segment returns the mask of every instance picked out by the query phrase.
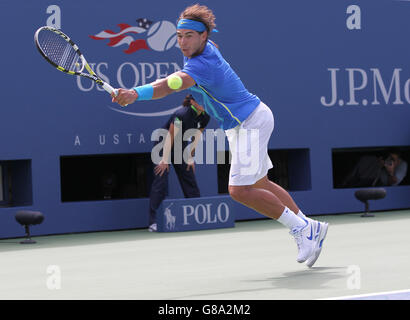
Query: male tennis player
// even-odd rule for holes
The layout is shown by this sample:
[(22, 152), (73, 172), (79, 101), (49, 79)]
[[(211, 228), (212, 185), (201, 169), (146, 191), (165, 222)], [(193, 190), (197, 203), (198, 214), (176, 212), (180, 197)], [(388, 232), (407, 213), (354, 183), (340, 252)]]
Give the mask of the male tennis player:
[[(251, 152), (259, 162), (251, 164), (251, 171), (248, 164), (238, 160), (231, 164), (229, 183), (229, 193), (233, 199), (247, 206), (268, 217), (275, 219), (290, 229), (290, 234), (294, 236), (298, 247), (297, 261), (301, 263), (305, 261), (310, 268), (319, 256), (328, 227), (327, 223), (319, 222), (309, 218), (304, 215), (288, 193), (278, 185), (267, 179), (267, 172), (272, 166), (268, 153), (268, 143), (274, 127), (274, 120), (271, 110), (256, 96), (250, 93), (244, 86), (240, 79), (223, 57), (215, 44), (208, 39), (210, 34), (215, 28), (215, 16), (209, 8), (197, 4), (187, 8), (181, 13), (177, 26), (177, 39), (184, 58), (184, 66), (182, 70), (173, 74), (182, 77), (183, 83), (179, 90), (189, 89), (197, 102), (204, 106), (207, 113), (218, 121), (226, 133), (233, 159), (240, 159)], [(129, 90), (119, 89), (118, 95), (112, 99), (122, 106), (138, 101), (162, 98), (175, 92), (167, 86), (167, 79), (160, 79), (152, 83)], [(251, 143), (247, 143), (248, 150), (241, 150), (241, 130), (254, 131), (258, 133), (257, 139), (251, 135)], [(258, 147), (256, 153), (250, 147)]]

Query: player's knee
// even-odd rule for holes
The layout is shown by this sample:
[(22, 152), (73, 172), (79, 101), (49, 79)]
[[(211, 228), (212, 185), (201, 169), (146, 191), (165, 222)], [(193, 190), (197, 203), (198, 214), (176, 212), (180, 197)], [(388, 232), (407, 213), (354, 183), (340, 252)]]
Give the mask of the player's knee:
[(248, 186), (229, 186), (228, 189), (230, 196), (235, 200), (239, 202), (242, 202), (243, 199), (245, 199), (248, 193)]

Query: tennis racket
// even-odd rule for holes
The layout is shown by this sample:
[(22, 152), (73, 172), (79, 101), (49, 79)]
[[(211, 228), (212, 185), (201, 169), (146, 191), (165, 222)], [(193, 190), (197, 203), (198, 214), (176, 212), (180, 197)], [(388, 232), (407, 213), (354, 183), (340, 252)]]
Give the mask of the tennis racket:
[[(112, 87), (107, 83), (100, 79), (91, 68), (76, 44), (64, 33), (61, 31), (52, 27), (47, 26), (43, 26), (36, 31), (34, 37), (35, 43), (41, 55), (52, 65), (57, 69), (67, 74), (85, 77), (94, 81), (105, 89), (108, 93), (117, 95), (117, 90)], [(88, 73), (84, 73), (85, 69)]]

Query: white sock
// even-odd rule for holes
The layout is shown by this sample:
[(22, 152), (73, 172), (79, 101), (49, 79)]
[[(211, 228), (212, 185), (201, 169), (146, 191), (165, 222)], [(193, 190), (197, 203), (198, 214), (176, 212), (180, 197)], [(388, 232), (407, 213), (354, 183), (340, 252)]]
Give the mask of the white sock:
[(310, 218), (304, 215), (304, 214), (299, 208), (299, 213), (298, 211), (297, 216), (305, 220), (314, 220)]
[(300, 209), (297, 214), (297, 216), (303, 219), (307, 219), (307, 218)]
[(286, 206), (281, 216), (276, 220), (279, 222), (290, 229), (291, 230), (295, 228), (296, 227), (302, 227), (306, 225), (306, 222), (300, 217), (299, 217), (292, 211), (288, 208)]

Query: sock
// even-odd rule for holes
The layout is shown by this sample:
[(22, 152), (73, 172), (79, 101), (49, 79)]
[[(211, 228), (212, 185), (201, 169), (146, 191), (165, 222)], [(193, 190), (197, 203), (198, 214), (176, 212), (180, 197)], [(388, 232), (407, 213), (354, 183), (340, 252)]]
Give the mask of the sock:
[(307, 219), (307, 218), (300, 209), (299, 212), (298, 211), (297, 216), (303, 219)]
[(310, 218), (304, 215), (304, 214), (300, 209), (299, 212), (298, 211), (297, 216), (305, 220), (314, 220)]
[(306, 222), (300, 217), (299, 217), (292, 211), (288, 208), (286, 206), (281, 216), (276, 220), (279, 222), (290, 229), (291, 230), (295, 228), (296, 227), (302, 227), (306, 225)]

